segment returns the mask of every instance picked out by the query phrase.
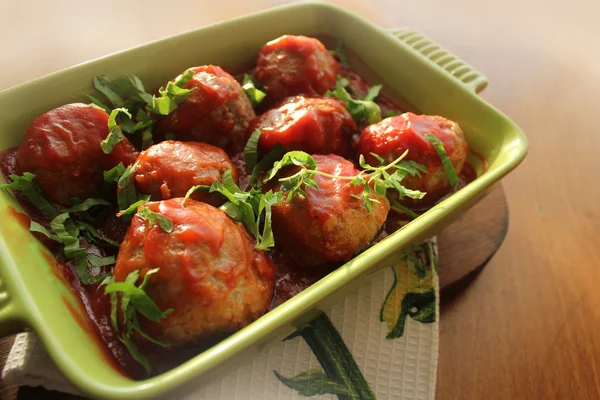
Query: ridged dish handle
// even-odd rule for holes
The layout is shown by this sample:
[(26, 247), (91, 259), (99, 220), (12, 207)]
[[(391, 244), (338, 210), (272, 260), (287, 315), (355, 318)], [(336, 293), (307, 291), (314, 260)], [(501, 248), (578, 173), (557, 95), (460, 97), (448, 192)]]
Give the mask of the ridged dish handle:
[(465, 86), (476, 93), (480, 92), (488, 86), (488, 79), (480, 72), (440, 45), (420, 33), (407, 28), (396, 29), (391, 31), (392, 35), (405, 43), (432, 61), (454, 78), (461, 82)]
[(25, 326), (19, 312), (17, 305), (7, 292), (0, 275), (0, 338), (14, 334), (23, 331)]

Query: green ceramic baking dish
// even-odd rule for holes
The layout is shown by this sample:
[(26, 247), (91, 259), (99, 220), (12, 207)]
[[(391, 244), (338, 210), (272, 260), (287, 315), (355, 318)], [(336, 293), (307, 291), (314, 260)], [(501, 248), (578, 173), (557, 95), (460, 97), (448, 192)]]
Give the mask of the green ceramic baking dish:
[(207, 379), (229, 365), (234, 357), (249, 356), (261, 350), (268, 341), (282, 338), (335, 299), (352, 289), (360, 280), (392, 262), (400, 249), (410, 243), (432, 235), (483, 197), (491, 186), (518, 165), (527, 153), (527, 142), (519, 127), (475, 94), (487, 83), (479, 73), (431, 41), (411, 31), (401, 30), (392, 34), (341, 8), (321, 3), (303, 3), (277, 8), (202, 28), (85, 63), (0, 92), (0, 149), (19, 144), (25, 129), (37, 115), (68, 102), (86, 101), (85, 94), (92, 92), (91, 78), (99, 73), (114, 76), (126, 73), (135, 73), (150, 87), (157, 86), (191, 65), (216, 64), (234, 72), (251, 65), (260, 47), (269, 40), (284, 34), (327, 35), (341, 38), (357, 57), (350, 58), (357, 69), (373, 81), (383, 83), (385, 88), (401, 105), (428, 114), (438, 114), (458, 122), (464, 130), (471, 149), (488, 161), (488, 167), (476, 180), (399, 231), (377, 244), (306, 290), (217, 345), (167, 373), (142, 381), (133, 381), (116, 372), (72, 314), (85, 315), (78, 302), (55, 274), (43, 247), (14, 216), (13, 208), (20, 211), (19, 204), (8, 194), (0, 192), (0, 334), (5, 335), (26, 329), (35, 331), (62, 372), (85, 393), (94, 397), (134, 399), (160, 395), (191, 380)]

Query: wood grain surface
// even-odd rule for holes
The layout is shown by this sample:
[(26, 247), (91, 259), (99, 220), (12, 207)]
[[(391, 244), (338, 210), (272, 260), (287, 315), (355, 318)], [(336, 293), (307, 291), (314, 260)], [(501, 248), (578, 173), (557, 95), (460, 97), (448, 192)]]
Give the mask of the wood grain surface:
[[(510, 212), (510, 227), (504, 244), (474, 282), (442, 307), (440, 354), (437, 391), (438, 399), (600, 399), (600, 290), (596, 289), (600, 274), (600, 189), (597, 174), (600, 145), (600, 100), (599, 1), (511, 0), (484, 2), (477, 0), (444, 1), (342, 0), (336, 2), (387, 28), (410, 26), (432, 37), (485, 73), (491, 82), (484, 96), (521, 126), (530, 140), (530, 152), (523, 165), (503, 181)], [(77, 0), (47, 2), (0, 0), (0, 89), (106, 54), (206, 24), (283, 3), (271, 0), (216, 2), (182, 2), (106, 0), (100, 3)]]

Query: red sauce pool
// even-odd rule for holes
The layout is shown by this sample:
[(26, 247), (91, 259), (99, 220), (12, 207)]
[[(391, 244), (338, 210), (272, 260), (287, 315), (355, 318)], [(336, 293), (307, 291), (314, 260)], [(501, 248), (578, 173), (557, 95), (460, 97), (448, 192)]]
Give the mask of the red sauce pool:
[[(87, 313), (87, 319), (65, 298), (64, 301), (78, 323), (89, 335), (103, 352), (117, 371), (134, 379), (141, 379), (146, 376), (142, 367), (132, 359), (125, 347), (119, 342), (110, 322), (110, 306), (109, 297), (104, 295), (103, 290), (97, 290), (97, 284), (85, 286), (80, 283), (73, 263), (65, 259), (54, 244), (41, 235), (36, 235), (50, 250), (56, 259), (44, 252), (44, 257), (55, 266), (54, 275), (69, 286)], [(277, 268), (275, 290), (271, 306), (271, 310), (289, 299), (337, 268), (341, 264), (327, 264), (314, 268), (307, 268), (295, 264), (291, 256), (275, 248), (270, 254)], [(204, 350), (224, 339), (228, 335), (221, 335), (210, 340), (190, 344), (173, 349), (164, 349), (150, 344), (142, 350), (149, 359), (153, 367), (153, 375), (164, 372), (199, 354)], [(96, 224), (98, 231), (121, 244), (129, 225), (117, 218), (116, 209)], [(30, 219), (45, 225), (49, 222), (17, 191), (15, 196), (29, 216), (12, 210), (8, 213), (22, 225), (28, 228)], [(16, 146), (0, 152), (0, 169), (5, 178), (16, 171)], [(378, 239), (382, 239), (408, 222), (405, 215), (391, 212)], [(246, 187), (249, 176), (246, 172), (243, 154), (238, 152), (229, 152), (230, 157), (238, 169), (240, 187)], [(358, 93), (364, 94), (371, 85), (359, 75), (345, 68), (344, 72)], [(451, 193), (461, 188), (476, 178), (476, 170), (466, 162), (460, 176), (461, 183)], [(382, 94), (377, 100), (383, 111), (401, 111), (390, 98)], [(100, 255), (116, 254), (116, 249), (102, 249), (81, 240), (90, 252)], [(100, 270), (90, 271), (95, 274), (111, 271), (112, 265)]]

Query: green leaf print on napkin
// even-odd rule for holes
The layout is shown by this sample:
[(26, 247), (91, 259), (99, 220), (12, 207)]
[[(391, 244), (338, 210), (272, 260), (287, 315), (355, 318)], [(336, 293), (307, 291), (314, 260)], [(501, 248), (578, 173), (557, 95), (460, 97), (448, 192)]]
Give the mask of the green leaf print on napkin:
[(326, 394), (332, 394), (349, 395), (348, 391), (345, 386), (331, 380), (324, 372), (317, 368), (315, 368), (303, 372), (292, 378), (288, 378), (284, 377), (277, 372), (273, 371), (277, 378), (288, 387), (294, 389), (301, 395), (309, 397), (312, 396)]
[(388, 329), (387, 339), (395, 339), (403, 336), (407, 315), (417, 322), (426, 323), (435, 322), (436, 304), (434, 281), (438, 266), (434, 243), (430, 240), (421, 244), (412, 246), (404, 250), (405, 255), (402, 261), (391, 267), (394, 274), (394, 282), (382, 306), (380, 313), (380, 321), (387, 323)]
[(367, 400), (376, 399), (374, 394), (370, 388), (347, 346), (338, 332), (324, 312), (310, 321), (308, 325), (289, 336), (285, 340), (290, 340), (299, 336), (303, 338), (311, 349), (325, 372), (313, 369), (307, 370), (292, 378), (283, 377), (277, 371), (273, 371), (275, 375), (283, 384), (305, 396), (311, 396), (328, 393), (337, 395), (340, 400), (363, 399)]

